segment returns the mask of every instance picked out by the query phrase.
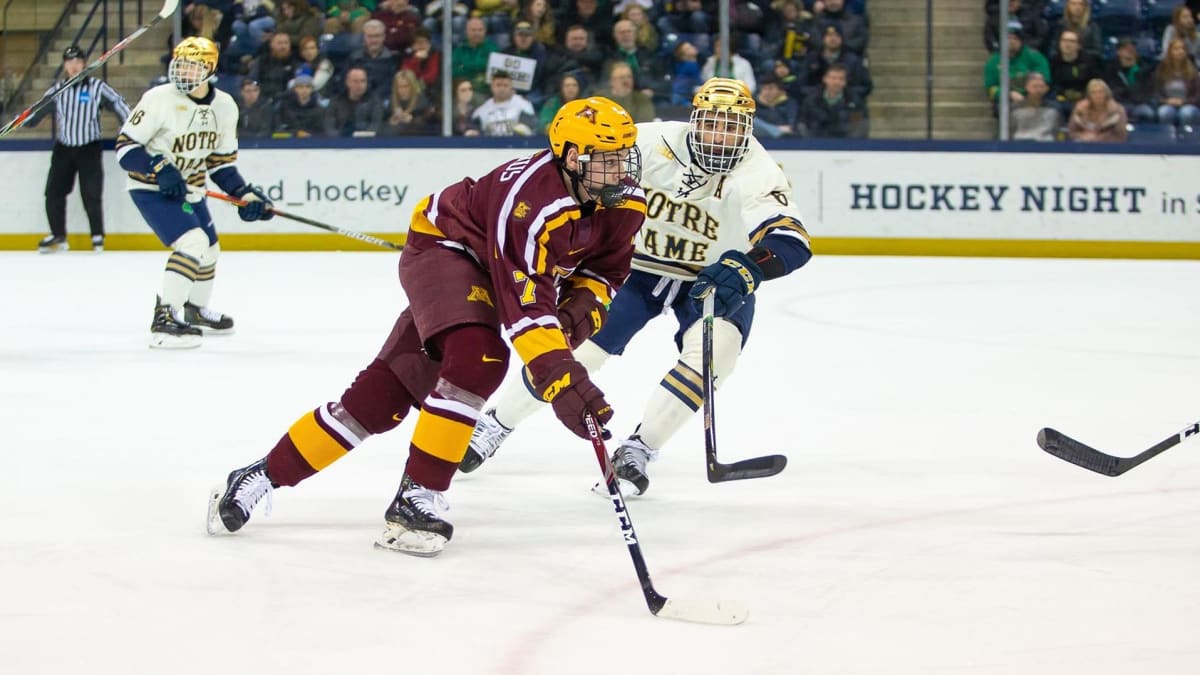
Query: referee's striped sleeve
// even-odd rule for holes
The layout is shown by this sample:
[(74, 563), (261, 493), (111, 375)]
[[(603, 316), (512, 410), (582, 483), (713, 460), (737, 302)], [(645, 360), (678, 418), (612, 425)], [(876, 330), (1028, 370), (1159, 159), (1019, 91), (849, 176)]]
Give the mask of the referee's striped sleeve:
[(120, 119), (123, 124), (129, 116), (130, 109), (127, 103), (118, 92), (105, 82), (100, 81), (100, 94), (110, 105), (115, 113)]

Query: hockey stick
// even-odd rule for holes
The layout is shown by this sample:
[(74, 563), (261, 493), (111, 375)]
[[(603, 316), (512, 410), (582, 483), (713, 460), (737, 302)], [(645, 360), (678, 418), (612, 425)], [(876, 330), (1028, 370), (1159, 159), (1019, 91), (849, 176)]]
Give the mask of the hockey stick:
[[(282, 211), (271, 205), (270, 211), (283, 218), (299, 222), (371, 244), (396, 250), (403, 249), (402, 245), (363, 233), (330, 225), (301, 216)], [(246, 205), (245, 201), (220, 192), (210, 190), (204, 193), (208, 197), (234, 204), (240, 207)]]
[(654, 588), (629, 514), (620, 491), (615, 473), (606, 447), (602, 438), (599, 425), (590, 413), (584, 413), (584, 420), (612, 502), (620, 524), (621, 531), (633, 562), (649, 610), (658, 617), (690, 622), (717, 625), (736, 625), (745, 621), (748, 615), (747, 608), (733, 603), (715, 601), (688, 604), (673, 600), (659, 594)]
[(1037, 443), (1046, 452), (1064, 460), (1095, 472), (1112, 477), (1118, 476), (1190, 438), (1200, 436), (1200, 422), (1197, 422), (1140, 453), (1131, 457), (1123, 458), (1108, 454), (1091, 447), (1050, 428), (1045, 428), (1038, 432)]
[(78, 82), (99, 68), (108, 60), (123, 49), (134, 40), (148, 31), (164, 19), (170, 17), (175, 13), (180, 0), (164, 0), (163, 6), (154, 18), (117, 43), (73, 77), (64, 82), (61, 86), (50, 92), (19, 114), (11, 121), (0, 129), (0, 139), (24, 125), (29, 118), (47, 105), (64, 90)]
[(715, 375), (713, 371), (714, 350), (713, 345), (713, 329), (715, 300), (713, 292), (709, 292), (703, 299), (702, 366), (705, 443), (707, 478), (710, 483), (767, 477), (778, 474), (786, 467), (787, 459), (784, 455), (772, 455), (750, 458), (723, 465), (717, 458), (715, 419)]

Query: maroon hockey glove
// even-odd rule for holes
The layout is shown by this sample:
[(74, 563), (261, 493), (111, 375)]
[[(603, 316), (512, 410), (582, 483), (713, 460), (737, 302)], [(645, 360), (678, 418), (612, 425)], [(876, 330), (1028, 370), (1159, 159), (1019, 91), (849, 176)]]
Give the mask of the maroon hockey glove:
[[(590, 438), (583, 418), (585, 412), (590, 412), (602, 427), (613, 417), (613, 411), (600, 390), (590, 381), (586, 369), (575, 360), (564, 360), (550, 369), (535, 388), (543, 400), (550, 402), (557, 417), (572, 432), (584, 439)], [(611, 434), (605, 429), (602, 434), (606, 439), (611, 438)]]
[(557, 317), (572, 349), (576, 349), (599, 330), (607, 318), (608, 308), (599, 302), (594, 293), (584, 288), (576, 287), (565, 291), (558, 305)]

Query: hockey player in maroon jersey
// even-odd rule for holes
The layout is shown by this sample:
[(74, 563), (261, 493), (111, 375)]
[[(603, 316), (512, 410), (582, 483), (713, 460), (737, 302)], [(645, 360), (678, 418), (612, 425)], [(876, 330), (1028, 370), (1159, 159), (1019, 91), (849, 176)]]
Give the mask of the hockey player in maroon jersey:
[(638, 185), (641, 169), (636, 127), (626, 110), (608, 99), (596, 97), (569, 102), (560, 109), (549, 127), (550, 149), (508, 162), (477, 180), (465, 179), (421, 200), (414, 211), (400, 265), (400, 280), (410, 303), (397, 320), (382, 349), (341, 396), (298, 419), (264, 458), (235, 471), (209, 495), (208, 532), (236, 531), (246, 523), (255, 505), (277, 486), (294, 486), (333, 463), (368, 437), (396, 428), (412, 408), (420, 408), (401, 485), (385, 516), (386, 528), (376, 547), (418, 555), (435, 556), (452, 536), (453, 526), (442, 516), (448, 507), (443, 494), (464, 455), (476, 421), (488, 397), (500, 386), (509, 365), (508, 338), (539, 392), (569, 429), (587, 439), (583, 416), (589, 412), (603, 425), (613, 411), (571, 352), (603, 324), (610, 299), (629, 274), (636, 235), (646, 216), (645, 194)]

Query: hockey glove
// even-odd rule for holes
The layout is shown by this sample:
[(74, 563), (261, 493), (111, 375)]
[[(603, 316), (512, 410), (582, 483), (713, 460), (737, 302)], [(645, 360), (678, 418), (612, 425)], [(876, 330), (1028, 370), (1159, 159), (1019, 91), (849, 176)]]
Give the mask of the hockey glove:
[(600, 390), (590, 381), (586, 369), (574, 359), (563, 361), (549, 370), (537, 384), (536, 389), (543, 400), (550, 402), (557, 417), (569, 430), (584, 439), (590, 438), (583, 417), (585, 412), (590, 412), (602, 428), (602, 435), (606, 439), (611, 438), (611, 433), (602, 427), (613, 417), (613, 411)]
[(270, 209), (273, 205), (261, 189), (250, 184), (246, 184), (234, 191), (234, 196), (247, 203), (238, 207), (239, 216), (243, 221), (268, 220), (274, 217), (274, 212)]
[(760, 267), (743, 252), (736, 250), (729, 250), (722, 254), (719, 260), (701, 270), (689, 293), (690, 297), (700, 303), (709, 292), (714, 293), (714, 315), (720, 317), (726, 317), (736, 312), (743, 304), (747, 296), (754, 292), (763, 279), (763, 273)]
[(178, 169), (167, 159), (161, 155), (154, 157), (151, 161), (152, 170), (155, 175), (159, 189), (159, 193), (164, 197), (172, 201), (181, 202), (185, 200), (188, 189), (187, 183)]
[(608, 310), (606, 306), (600, 303), (592, 292), (580, 287), (574, 287), (565, 291), (558, 305), (557, 318), (572, 349), (576, 349), (599, 330), (607, 318)]

